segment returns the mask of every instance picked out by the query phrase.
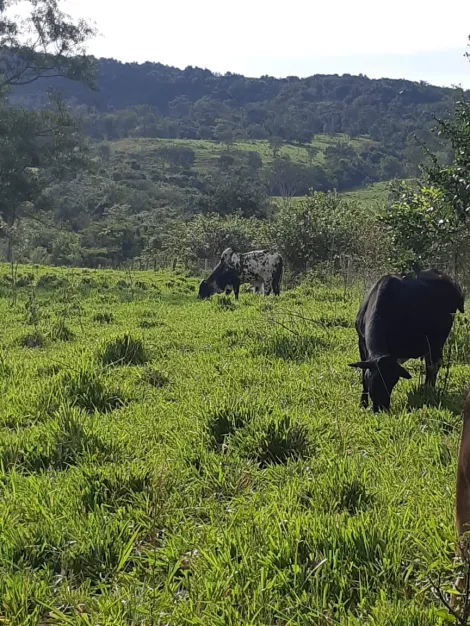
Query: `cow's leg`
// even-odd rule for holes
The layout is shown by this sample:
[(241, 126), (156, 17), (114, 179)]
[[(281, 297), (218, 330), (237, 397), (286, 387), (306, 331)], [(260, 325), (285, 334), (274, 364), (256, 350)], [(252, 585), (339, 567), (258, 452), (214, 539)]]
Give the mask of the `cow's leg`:
[(235, 280), (232, 285), (234, 294), (235, 295), (235, 299), (238, 300), (239, 298), (240, 285), (240, 281), (239, 280)]
[[(360, 406), (363, 408), (367, 408), (369, 403), (369, 393), (365, 382), (366, 378), (366, 370), (362, 370), (362, 382), (363, 390), (361, 395), (361, 399)], [(367, 352), (365, 344), (365, 340), (361, 337), (359, 337), (359, 350), (361, 361), (367, 361)]]
[(264, 294), (265, 296), (269, 296), (271, 294), (272, 290), (272, 282), (273, 281), (269, 280), (265, 282), (264, 283)]
[(425, 385), (435, 386), (438, 373), (442, 363), (442, 348), (437, 349), (430, 349), (429, 353), (425, 357), (426, 368), (426, 372)]

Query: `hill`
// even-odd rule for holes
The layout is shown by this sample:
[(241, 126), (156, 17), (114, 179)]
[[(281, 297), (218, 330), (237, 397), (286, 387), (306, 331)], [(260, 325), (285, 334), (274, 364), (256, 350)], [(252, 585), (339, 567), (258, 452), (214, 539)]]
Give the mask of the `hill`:
[[(185, 199), (177, 204), (194, 210), (193, 198), (203, 192), (215, 171), (245, 168), (243, 175), (252, 178), (262, 172), (262, 182), (268, 195), (304, 195), (309, 189), (349, 191), (377, 182), (418, 176), (420, 162), (425, 159), (423, 142), (436, 153), (441, 161), (448, 162), (451, 157), (447, 146), (432, 133), (434, 116), (447, 118), (455, 100), (455, 90), (402, 80), (371, 80), (365, 76), (318, 75), (303, 79), (292, 77), (278, 79), (270, 77), (248, 78), (234, 74), (218, 75), (206, 70), (190, 67), (182, 70), (156, 63), (126, 64), (102, 58), (98, 63), (97, 92), (82, 85), (61, 79), (47, 79), (14, 89), (10, 95), (11, 105), (32, 108), (46, 106), (49, 88), (59, 88), (69, 104), (82, 115), (85, 132), (96, 141), (112, 142), (112, 151), (120, 161), (147, 160), (141, 171), (151, 171), (151, 180), (172, 189), (176, 198), (184, 188)], [(247, 153), (256, 153), (262, 158), (260, 163), (252, 156)]]
[(276, 137), (289, 142), (309, 143), (315, 134), (345, 133), (351, 136), (368, 135), (373, 139), (399, 144), (406, 143), (406, 134), (426, 128), (432, 114), (446, 116), (452, 103), (453, 90), (410, 81), (385, 79), (375, 80), (362, 76), (317, 75), (302, 79), (295, 77), (278, 79), (267, 76), (251, 78), (229, 73), (222, 76), (203, 69), (190, 67), (182, 70), (157, 63), (131, 64), (102, 58), (98, 63), (97, 91), (91, 91), (82, 85), (65, 81), (43, 81), (15, 89), (12, 102), (34, 108), (44, 104), (48, 87), (58, 86), (69, 102), (91, 108), (94, 112), (89, 121), (89, 130), (92, 136), (111, 139), (129, 135), (194, 139), (265, 139)]
[[(47, 213), (46, 231), (33, 222), (24, 233), (15, 235), (22, 250), (22, 259), (45, 263), (49, 259), (95, 266), (110, 262), (114, 265), (142, 256), (143, 251), (163, 250), (185, 222), (198, 213), (270, 219), (278, 206), (271, 198), (303, 197), (311, 191), (355, 192), (360, 204), (378, 206), (383, 194), (372, 200), (373, 191), (361, 195), (360, 190), (398, 178), (415, 178), (419, 173), (419, 164), (424, 158), (423, 141), (442, 162), (449, 163), (453, 157), (448, 145), (433, 134), (433, 116), (446, 117), (452, 109), (455, 91), (402, 80), (371, 80), (364, 76), (314, 76), (304, 79), (263, 77), (256, 79), (230, 74), (222, 76), (196, 68), (177, 69), (157, 64), (127, 64), (101, 59), (98, 64), (98, 91), (92, 91), (80, 84), (47, 78), (32, 84), (14, 88), (9, 95), (9, 106), (35, 108), (46, 106), (49, 86), (59, 88), (68, 104), (82, 117), (83, 127), (91, 138), (94, 170), (70, 182), (53, 178), (45, 194), (34, 202)], [(70, 231), (53, 250), (54, 227)]]

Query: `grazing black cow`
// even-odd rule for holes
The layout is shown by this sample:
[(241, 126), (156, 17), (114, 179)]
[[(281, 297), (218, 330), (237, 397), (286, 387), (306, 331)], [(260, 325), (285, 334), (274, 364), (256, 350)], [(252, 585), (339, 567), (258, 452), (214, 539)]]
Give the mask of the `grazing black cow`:
[(361, 405), (367, 408), (369, 395), (372, 401), (374, 412), (389, 409), (391, 392), (401, 377), (409, 379), (410, 375), (401, 365), (410, 358), (426, 358), (426, 384), (434, 386), (441, 363), (443, 348), (453, 324), (454, 315), (457, 310), (464, 312), (464, 295), (461, 287), (448, 276), (433, 268), (419, 273), (416, 278), (402, 278), (396, 275), (386, 275), (379, 280), (365, 297), (357, 315), (355, 324), (359, 339), (359, 349), (361, 361), (349, 365), (363, 370), (363, 388)]
[(198, 298), (203, 299), (208, 298), (215, 293), (220, 293), (224, 290), (227, 295), (233, 290), (237, 300), (239, 296), (239, 291), (241, 283), (251, 283), (255, 292), (268, 295), (272, 292), (279, 296), (283, 270), (283, 259), (279, 253), (271, 253), (264, 250), (260, 250), (244, 253), (236, 253), (229, 247), (222, 254), (219, 262), (208, 278), (200, 282)]

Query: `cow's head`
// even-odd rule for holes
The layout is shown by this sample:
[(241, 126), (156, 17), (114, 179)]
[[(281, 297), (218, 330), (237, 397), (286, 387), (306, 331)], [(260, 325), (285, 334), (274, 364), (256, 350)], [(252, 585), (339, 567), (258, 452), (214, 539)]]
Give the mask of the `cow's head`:
[(396, 358), (387, 355), (365, 361), (360, 361), (349, 365), (352, 367), (364, 370), (364, 383), (367, 390), (372, 401), (374, 412), (383, 410), (388, 411), (390, 407), (390, 400), (392, 391), (400, 378), (410, 379), (411, 377), (408, 371), (399, 364)]
[(201, 299), (206, 299), (208, 298), (216, 292), (215, 284), (214, 283), (210, 283), (206, 280), (202, 280), (200, 283), (199, 287), (198, 298)]

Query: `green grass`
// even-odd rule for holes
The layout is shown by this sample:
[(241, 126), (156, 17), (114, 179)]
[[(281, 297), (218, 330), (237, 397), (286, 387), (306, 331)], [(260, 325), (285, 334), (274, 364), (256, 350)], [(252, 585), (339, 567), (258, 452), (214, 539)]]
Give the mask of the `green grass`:
[[(455, 359), (434, 395), (419, 388), (420, 363), (409, 364), (414, 380), (400, 382), (393, 395), (391, 414), (378, 415), (359, 409), (360, 375), (346, 365), (358, 358), (353, 320), (362, 294), (329, 286), (301, 286), (275, 300), (244, 293), (234, 306), (220, 306), (223, 296), (200, 302), (190, 289), (199, 281), (183, 274), (141, 273), (135, 276), (146, 288), (132, 290), (125, 272), (20, 268), (19, 277), (33, 275), (15, 290), (7, 278), (8, 268), (0, 266), (0, 309), (2, 317), (0, 360), (0, 622), (12, 625), (284, 625), (444, 625), (427, 579), (430, 570), (449, 582), (454, 536), (454, 486), (462, 401), (470, 385), (468, 321), (460, 319), (450, 342)], [(44, 342), (34, 347), (21, 340), (36, 333)]]
[[(206, 172), (209, 168), (214, 167), (217, 159), (222, 153), (226, 153), (228, 148), (226, 144), (214, 141), (183, 139), (167, 139), (127, 138), (114, 141), (110, 144), (113, 152), (117, 156), (123, 156), (127, 159), (134, 157), (143, 162), (152, 158), (152, 154), (155, 149), (170, 146), (190, 147), (195, 154), (194, 169), (200, 173)], [(355, 139), (350, 139), (344, 135), (317, 135), (309, 146), (319, 149), (313, 163), (323, 163), (323, 154), (326, 148), (341, 141), (350, 143), (356, 150), (375, 143), (368, 138), (362, 137)], [(264, 167), (273, 162), (273, 152), (267, 140), (252, 140), (240, 142), (235, 141), (230, 144), (229, 150), (250, 151), (256, 152), (262, 157)], [(289, 156), (292, 161), (306, 164), (310, 163), (307, 151), (304, 147), (286, 143), (279, 148), (279, 156)]]

